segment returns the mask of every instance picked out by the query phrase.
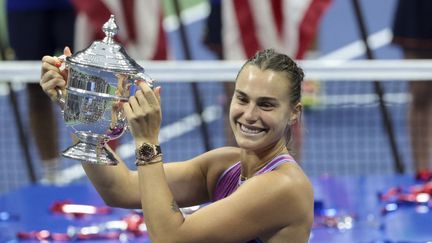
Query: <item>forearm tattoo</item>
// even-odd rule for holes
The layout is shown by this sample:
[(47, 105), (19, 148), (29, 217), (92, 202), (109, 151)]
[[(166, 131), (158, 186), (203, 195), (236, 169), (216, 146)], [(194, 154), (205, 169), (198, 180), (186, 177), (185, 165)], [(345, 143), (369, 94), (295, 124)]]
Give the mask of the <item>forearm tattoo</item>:
[(181, 212), (179, 207), (175, 200), (173, 199), (172, 203), (171, 204), (171, 209), (174, 211), (172, 212), (178, 213), (176, 212)]

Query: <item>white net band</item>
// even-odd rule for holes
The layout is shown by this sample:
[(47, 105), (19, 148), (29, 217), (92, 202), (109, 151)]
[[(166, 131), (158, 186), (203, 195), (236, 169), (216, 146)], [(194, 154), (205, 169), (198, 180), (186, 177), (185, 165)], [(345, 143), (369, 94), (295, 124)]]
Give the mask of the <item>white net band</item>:
[[(376, 80), (382, 81), (411, 80), (432, 80), (432, 60), (359, 60), (349, 61), (327, 60), (306, 60), (297, 62), (304, 70), (306, 79), (313, 79), (322, 81), (331, 80), (363, 80), (367, 81)], [(233, 81), (244, 61), (204, 61), (138, 61), (153, 79), (161, 81), (192, 82)], [(41, 61), (4, 61), (0, 63), (0, 82), (37, 82), (40, 77)]]

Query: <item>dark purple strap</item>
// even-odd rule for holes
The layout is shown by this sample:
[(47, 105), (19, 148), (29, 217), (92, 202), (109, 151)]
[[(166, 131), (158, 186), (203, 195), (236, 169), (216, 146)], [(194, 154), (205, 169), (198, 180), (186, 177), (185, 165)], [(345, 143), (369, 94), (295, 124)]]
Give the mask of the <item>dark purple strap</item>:
[[(237, 162), (226, 170), (223, 173), (219, 178), (213, 195), (213, 202), (224, 198), (228, 196), (232, 193), (238, 188), (239, 184), (239, 180), (241, 172), (241, 162)], [(273, 159), (265, 166), (257, 172), (254, 176), (262, 174), (273, 170), (279, 166), (284, 163), (291, 162), (295, 162), (292, 156), (287, 154), (283, 154), (278, 156)]]
[(257, 172), (256, 172), (254, 176), (262, 174), (273, 170), (282, 164), (288, 162), (295, 162), (294, 158), (288, 154), (284, 154), (282, 155), (276, 156), (276, 157), (272, 159), (269, 163)]

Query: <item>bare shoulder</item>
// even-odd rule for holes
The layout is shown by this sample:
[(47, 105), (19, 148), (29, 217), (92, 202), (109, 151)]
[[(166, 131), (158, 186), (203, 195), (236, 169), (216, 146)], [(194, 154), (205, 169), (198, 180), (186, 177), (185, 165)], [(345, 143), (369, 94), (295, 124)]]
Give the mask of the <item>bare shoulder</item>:
[[(279, 166), (276, 170), (252, 177), (243, 184), (234, 192), (225, 198), (217, 201), (201, 209), (187, 218), (184, 228), (187, 236), (197, 239), (193, 242), (244, 242), (257, 236), (267, 242), (287, 242), (287, 238), (291, 242), (307, 242), (313, 220), (313, 196), (311, 184), (300, 168), (293, 163), (289, 163)], [(218, 160), (208, 163), (218, 163), (219, 159), (229, 158), (233, 161), (238, 160), (235, 149), (224, 149), (208, 152), (207, 157)], [(210, 199), (215, 183), (215, 178), (212, 183), (207, 185)], [(234, 232), (237, 234), (222, 234), (218, 232)], [(197, 229), (190, 233), (190, 228)], [(209, 183), (209, 177), (206, 182)]]
[(313, 190), (311, 182), (300, 167), (294, 163), (287, 163), (270, 172), (261, 175), (251, 179), (249, 183), (244, 183), (256, 188), (257, 193), (266, 193), (266, 197), (273, 202), (273, 208), (284, 222), (280, 222), (286, 225), (301, 224), (307, 226), (312, 224), (313, 218)]
[(306, 189), (312, 193), (312, 185), (309, 179), (300, 166), (296, 163), (287, 163), (280, 166), (272, 172), (283, 175), (285, 176), (280, 177), (284, 182), (290, 185), (294, 185), (298, 187), (289, 187), (289, 191), (296, 190), (302, 190), (302, 191)]
[(312, 227), (313, 219), (313, 191), (311, 183), (300, 167), (294, 163), (287, 163), (274, 170), (260, 175), (255, 176), (249, 179), (227, 198), (220, 200), (218, 205), (223, 205), (225, 212), (231, 215), (240, 215), (235, 221), (237, 225), (247, 225), (247, 228), (241, 228), (245, 231), (251, 230), (266, 242), (287, 242), (287, 239), (292, 239), (288, 242), (307, 242)]
[(313, 221), (313, 201), (314, 203), (313, 187), (309, 179), (300, 166), (295, 163), (287, 163), (274, 170), (273, 174), (282, 176), (273, 176), (277, 182), (275, 188), (281, 200), (285, 202), (286, 207), (284, 211), (290, 215), (288, 223), (292, 224), (293, 222), (298, 224), (311, 225)]

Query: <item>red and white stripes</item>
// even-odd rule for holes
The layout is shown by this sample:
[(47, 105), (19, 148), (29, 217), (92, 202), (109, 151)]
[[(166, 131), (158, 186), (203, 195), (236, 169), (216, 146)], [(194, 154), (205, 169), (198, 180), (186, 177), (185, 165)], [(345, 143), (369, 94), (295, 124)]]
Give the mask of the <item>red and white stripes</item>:
[(167, 58), (167, 54), (166, 39), (162, 24), (163, 14), (161, 1), (157, 0), (94, 0), (90, 1), (84, 0), (72, 0), (77, 10), (75, 49), (80, 50), (86, 48), (93, 40), (100, 39), (104, 37), (101, 27), (109, 18), (111, 14), (115, 15), (117, 24), (119, 25), (119, 32), (116, 39), (123, 44), (132, 58), (143, 60), (162, 60)]
[(265, 48), (273, 48), (277, 51), (285, 53), (297, 59), (303, 58), (306, 51), (313, 39), (321, 16), (332, 1), (330, 0), (242, 0), (222, 0), (222, 16), (224, 55), (225, 59), (244, 59), (253, 55), (257, 50)]

